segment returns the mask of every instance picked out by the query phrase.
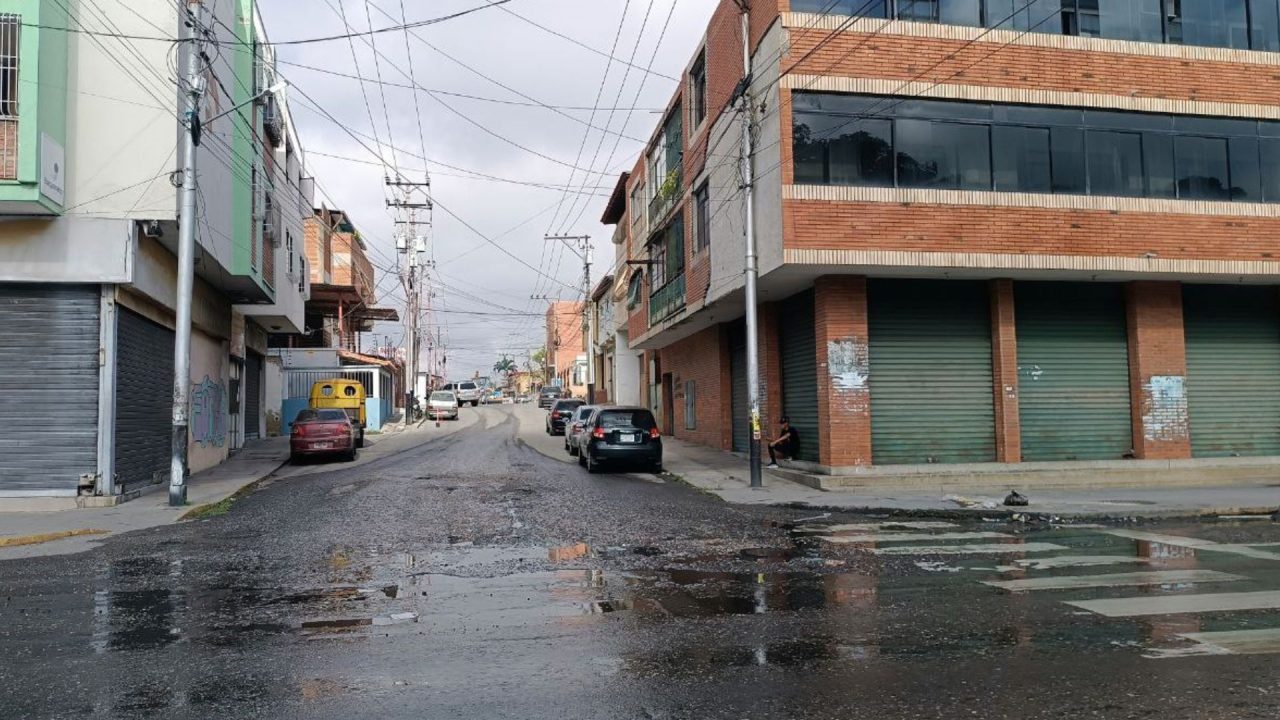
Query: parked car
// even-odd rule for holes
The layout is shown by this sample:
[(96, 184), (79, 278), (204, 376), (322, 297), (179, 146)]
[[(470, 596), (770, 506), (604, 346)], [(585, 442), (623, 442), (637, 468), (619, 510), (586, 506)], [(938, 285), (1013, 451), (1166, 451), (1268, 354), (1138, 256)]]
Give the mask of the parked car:
[(482, 396), (482, 391), (476, 383), (467, 381), (469, 382), (462, 382), (457, 385), (457, 397), (460, 404), (464, 404), (468, 403), (473, 407), (479, 406)]
[(549, 435), (561, 435), (565, 433), (566, 422), (571, 418), (578, 407), (585, 404), (583, 400), (571, 399), (561, 399), (555, 401), (548, 414), (546, 422), (546, 430)]
[(319, 409), (307, 408), (300, 411), (293, 423), (290, 438), (290, 460), (295, 463), (304, 458), (324, 456), (338, 456), (349, 461), (355, 459), (357, 452), (357, 431), (347, 413), (340, 409), (325, 408)]
[(564, 398), (564, 394), (562, 388), (552, 386), (543, 388), (538, 395), (538, 407), (541, 409), (549, 409), (558, 400)]
[(653, 414), (647, 409), (627, 407), (607, 407), (598, 409), (586, 422), (578, 456), (579, 462), (592, 473), (599, 472), (603, 464), (638, 466), (655, 473), (662, 472), (663, 451), (661, 434)]
[(571, 456), (577, 456), (579, 452), (580, 435), (587, 420), (599, 406), (583, 404), (577, 407), (565, 426), (564, 434), (565, 438), (564, 446), (567, 453)]
[(315, 382), (311, 389), (309, 407), (315, 409), (341, 409), (347, 414), (356, 430), (356, 447), (364, 447), (365, 431), (367, 424), (367, 399), (366, 390), (361, 381), (341, 378), (333, 378)]
[(428, 402), (428, 417), (436, 417), (453, 420), (457, 420), (459, 416), (459, 403), (457, 395), (453, 391), (442, 390), (431, 393)]

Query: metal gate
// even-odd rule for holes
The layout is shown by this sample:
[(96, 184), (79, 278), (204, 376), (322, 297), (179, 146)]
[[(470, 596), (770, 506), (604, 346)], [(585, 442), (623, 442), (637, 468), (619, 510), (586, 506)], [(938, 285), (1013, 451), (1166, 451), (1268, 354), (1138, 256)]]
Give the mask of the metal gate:
[(245, 396), (244, 407), (244, 436), (246, 440), (258, 439), (260, 435), (262, 397), (263, 356), (252, 351), (248, 351), (245, 358), (243, 383)]
[(1133, 447), (1126, 314), (1122, 285), (1102, 283), (1015, 283), (1015, 303), (1022, 460), (1031, 461), (1122, 459)]
[(138, 487), (167, 481), (171, 463), (174, 332), (123, 307), (119, 307), (117, 330), (115, 462), (117, 482), (124, 491)]
[(81, 476), (97, 473), (97, 443), (100, 333), (99, 329), (100, 287), (10, 284), (0, 286), (0, 324), (4, 336), (0, 349), (0, 495), (76, 495)]
[(868, 284), (870, 363), (873, 462), (880, 465), (901, 464), (986, 462), (995, 460), (995, 436), (989, 294), (982, 282), (915, 280), (872, 280)]
[(1186, 384), (1192, 453), (1196, 457), (1280, 455), (1280, 321), (1276, 287), (1208, 286), (1187, 285), (1183, 287), (1187, 369)]
[(745, 329), (736, 326), (730, 333), (730, 354), (732, 426), (732, 447), (735, 452), (749, 452), (750, 435), (748, 386)]
[[(814, 462), (819, 461), (819, 428), (817, 394), (817, 366), (816, 362), (814, 293), (810, 290), (791, 297), (783, 302), (779, 310), (779, 346), (781, 363), (783, 411), (800, 436), (799, 459)], [(770, 438), (777, 436), (777, 428), (765, 428), (764, 435)]]

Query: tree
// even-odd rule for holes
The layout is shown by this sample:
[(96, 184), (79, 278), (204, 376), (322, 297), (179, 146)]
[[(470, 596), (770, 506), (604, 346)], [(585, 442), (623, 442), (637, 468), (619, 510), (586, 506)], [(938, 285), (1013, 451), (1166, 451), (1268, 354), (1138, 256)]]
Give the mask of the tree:
[(518, 366), (512, 358), (503, 356), (504, 357), (494, 364), (493, 368), (495, 372), (501, 375), (508, 375), (518, 369)]
[(530, 371), (534, 374), (534, 379), (537, 384), (542, 385), (548, 381), (547, 352), (545, 346), (535, 350), (530, 357), (531, 363)]

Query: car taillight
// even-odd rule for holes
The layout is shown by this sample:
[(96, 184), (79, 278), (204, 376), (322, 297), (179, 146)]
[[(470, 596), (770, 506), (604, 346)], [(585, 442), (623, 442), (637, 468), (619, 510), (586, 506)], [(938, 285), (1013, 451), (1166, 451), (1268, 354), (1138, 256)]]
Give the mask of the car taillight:
[(592, 437), (598, 439), (603, 439), (605, 436), (605, 430), (601, 427), (595, 427), (592, 432)]
[(655, 427), (650, 429), (649, 433), (650, 439), (656, 439), (660, 438), (660, 434), (659, 429)]
[(295, 424), (292, 429), (292, 434), (300, 437), (306, 435), (306, 425), (300, 424)]

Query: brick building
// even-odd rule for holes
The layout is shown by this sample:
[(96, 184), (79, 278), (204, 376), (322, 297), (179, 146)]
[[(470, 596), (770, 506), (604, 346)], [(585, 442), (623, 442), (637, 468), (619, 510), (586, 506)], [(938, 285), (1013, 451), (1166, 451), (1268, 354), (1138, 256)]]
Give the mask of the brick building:
[(559, 301), (550, 303), (546, 312), (546, 357), (549, 379), (548, 384), (557, 384), (567, 389), (573, 397), (585, 398), (587, 393), (587, 359), (583, 336), (583, 307), (581, 302)]
[[(1175, 3), (1158, 0), (1030, 0), (750, 0), (746, 35), (752, 70), (746, 96), (754, 131), (754, 218), (760, 261), (760, 351), (766, 429), (785, 413), (803, 434), (802, 458), (821, 472), (845, 474), (871, 466), (1118, 461), (1134, 468), (1227, 466), (1205, 458), (1280, 455), (1280, 100), (1280, 11), (1275, 0)], [(619, 226), (617, 284), (627, 290), (625, 333), (632, 349), (643, 351), (640, 382), (666, 433), (726, 449), (744, 449), (747, 441), (743, 287), (744, 199), (739, 173), (743, 24), (738, 2), (721, 0), (645, 153), (615, 192), (603, 221)]]

